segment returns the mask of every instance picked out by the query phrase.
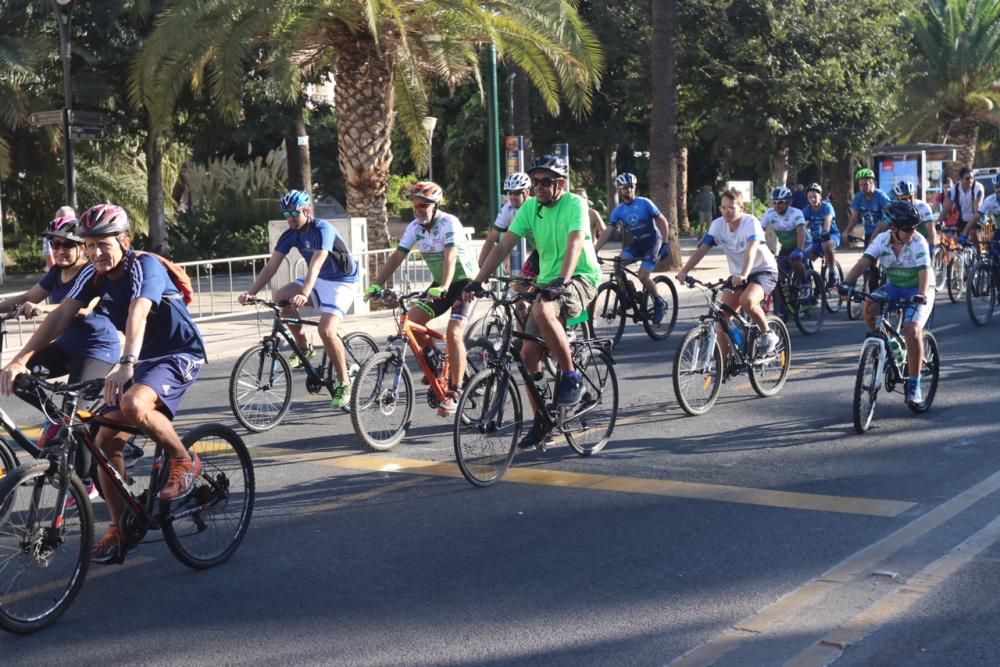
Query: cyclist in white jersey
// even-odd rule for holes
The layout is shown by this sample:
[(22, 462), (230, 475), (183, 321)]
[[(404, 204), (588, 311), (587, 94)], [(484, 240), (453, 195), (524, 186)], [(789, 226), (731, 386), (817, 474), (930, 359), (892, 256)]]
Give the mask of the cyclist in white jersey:
[(959, 239), (963, 244), (968, 241), (979, 242), (979, 227), (974, 224), (977, 219), (979, 210), (985, 198), (985, 192), (982, 184), (975, 180), (975, 171), (968, 167), (963, 167), (960, 172), (960, 183), (945, 193), (945, 199), (939, 220), (943, 223), (947, 220), (953, 208), (959, 207), (959, 218), (964, 224), (965, 229)]
[[(987, 197), (980, 206), (973, 220), (968, 223), (959, 239), (960, 243), (964, 244), (970, 241), (978, 243), (981, 239), (984, 215), (989, 218), (995, 223), (1000, 219), (1000, 173), (994, 177), (994, 193)], [(995, 253), (1000, 245), (1000, 224), (991, 239), (991, 251)]]
[(771, 193), (772, 207), (766, 211), (761, 221), (761, 225), (765, 232), (770, 228), (775, 232), (779, 245), (778, 261), (780, 265), (787, 261), (786, 269), (790, 267), (801, 281), (805, 276), (805, 260), (810, 241), (810, 236), (802, 210), (791, 206), (792, 196), (791, 190), (783, 185), (773, 189)]

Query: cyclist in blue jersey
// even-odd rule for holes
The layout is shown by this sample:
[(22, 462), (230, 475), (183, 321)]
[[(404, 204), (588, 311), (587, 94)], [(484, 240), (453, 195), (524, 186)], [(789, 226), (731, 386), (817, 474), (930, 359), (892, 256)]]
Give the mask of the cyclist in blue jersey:
[(619, 197), (622, 201), (612, 212), (608, 225), (594, 244), (596, 253), (609, 240), (615, 228), (622, 224), (631, 234), (631, 244), (622, 250), (621, 257), (629, 261), (641, 261), (638, 276), (647, 294), (654, 296), (653, 324), (659, 325), (666, 311), (667, 304), (658, 294), (650, 275), (659, 261), (669, 256), (669, 245), (668, 241), (669, 225), (667, 219), (650, 199), (636, 196), (637, 179), (633, 174), (625, 172), (619, 175), (616, 180)]
[(806, 190), (807, 204), (802, 210), (811, 239), (809, 250), (809, 257), (814, 258), (824, 255), (829, 274), (823, 277), (827, 284), (832, 285), (835, 274), (835, 250), (840, 244), (841, 234), (836, 222), (836, 213), (831, 203), (822, 199), (823, 192), (822, 187), (817, 183), (811, 183)]
[(860, 223), (864, 225), (864, 244), (867, 246), (878, 225), (886, 216), (886, 211), (890, 203), (889, 197), (882, 191), (875, 188), (875, 174), (870, 168), (862, 168), (855, 173), (859, 191), (855, 196), (851, 205), (851, 215), (849, 225), (845, 233), (845, 238), (849, 236), (854, 227)]
[[(181, 294), (156, 256), (133, 252), (128, 217), (120, 207), (104, 203), (88, 209), (81, 218), (77, 234), (83, 238), (91, 264), (80, 271), (62, 303), (41, 323), (35, 333), (0, 374), (0, 395), (11, 395), (16, 377), (27, 372), (26, 364), (32, 355), (63, 333), (76, 318), (80, 309), (99, 297), (115, 327), (125, 335), (121, 358), (105, 379), (104, 394), (108, 419), (138, 427), (171, 458), (169, 477), (158, 498), (171, 502), (189, 494), (202, 467), (196, 452), (187, 452), (172, 423), (184, 394), (198, 376), (206, 355), (200, 332), (190, 316)], [(124, 559), (124, 543), (120, 527), (124, 506), (118, 494), (108, 494), (106, 501), (112, 519), (108, 532), (93, 548), (90, 560), (100, 563), (121, 563)], [(104, 426), (95, 439), (119, 473), (126, 475), (122, 451), (132, 434)], [(111, 483), (103, 469), (98, 472), (106, 489)]]
[[(288, 301), (290, 305), (282, 309), (283, 317), (298, 317), (298, 309), (309, 303), (321, 310), (318, 333), (338, 377), (331, 401), (333, 407), (340, 408), (349, 404), (351, 388), (343, 342), (337, 334), (338, 322), (344, 319), (355, 298), (359, 271), (358, 263), (351, 254), (346, 241), (333, 225), (326, 220), (314, 218), (312, 197), (306, 191), (291, 190), (280, 199), (281, 214), (287, 219), (289, 228), (280, 236), (268, 261), (247, 292), (238, 297), (243, 305), (268, 283), (292, 248), (297, 248), (308, 264), (306, 275), (278, 289), (274, 294), (275, 302)], [(302, 325), (289, 325), (296, 341), (305, 351), (308, 358), (315, 354), (302, 330)], [(302, 364), (298, 356), (293, 354), (288, 363), (294, 368)]]

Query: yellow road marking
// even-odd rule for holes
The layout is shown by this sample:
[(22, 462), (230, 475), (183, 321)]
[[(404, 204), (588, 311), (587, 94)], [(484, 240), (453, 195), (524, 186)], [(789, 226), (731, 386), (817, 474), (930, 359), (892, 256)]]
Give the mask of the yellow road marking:
[[(892, 518), (915, 506), (914, 502), (834, 496), (712, 484), (547, 470), (532, 468), (510, 468), (503, 479), (509, 482), (555, 487), (588, 489), (602, 491), (663, 496), (782, 508), (840, 513)], [(310, 462), (344, 469), (398, 473), (456, 478), (461, 476), (457, 466), (451, 462), (403, 459), (371, 454), (316, 458)]]

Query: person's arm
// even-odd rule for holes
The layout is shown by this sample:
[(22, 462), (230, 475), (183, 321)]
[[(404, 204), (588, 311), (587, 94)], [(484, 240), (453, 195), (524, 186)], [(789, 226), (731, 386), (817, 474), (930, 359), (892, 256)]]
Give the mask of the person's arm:
[(78, 311), (77, 316), (79, 318), (85, 318), (89, 316), (94, 310), (100, 302), (100, 297), (95, 297), (90, 303), (86, 305)]
[(950, 194), (950, 188), (949, 192), (944, 194), (944, 198), (940, 214), (938, 220), (943, 225), (947, 220), (950, 214), (953, 204)]
[(508, 231), (487, 257), (484, 262), (480, 264), (480, 269), (475, 278), (475, 282), (481, 283), (491, 276), (499, 265), (507, 256), (522, 237), (509, 230)]
[(923, 295), (928, 302), (931, 300), (933, 287), (931, 281), (932, 275), (932, 271), (925, 266), (919, 271), (919, 294)]
[(603, 246), (611, 237), (614, 231), (614, 227), (610, 225), (606, 225), (594, 245), (595, 247), (595, 253), (599, 251)]
[(873, 262), (872, 258), (865, 253), (850, 270), (844, 278), (844, 284), (853, 285), (859, 277), (872, 266)]
[(24, 293), (0, 301), (0, 312), (8, 312), (20, 305), (27, 302), (37, 304), (48, 298), (51, 293), (36, 283)]
[(602, 236), (604, 233), (607, 227), (600, 214), (595, 210), (589, 208), (588, 213), (591, 224), (598, 236)]
[(657, 215), (655, 219), (655, 223), (661, 235), (662, 243), (668, 243), (669, 237), (669, 222), (662, 212)]
[(806, 226), (804, 224), (796, 226), (798, 248), (803, 251), (807, 250), (806, 249)]
[(486, 239), (482, 247), (478, 261), (480, 265), (484, 262), (496, 244), (499, 239), (499, 231), (494, 227), (489, 230), (489, 231)]
[(759, 248), (761, 242), (757, 238), (748, 241), (744, 254), (743, 263), (740, 274), (732, 277), (733, 286), (736, 287), (745, 282), (747, 277), (752, 269), (755, 256)]
[(381, 270), (371, 284), (374, 285), (384, 286), (385, 282), (390, 278), (398, 267), (404, 260), (407, 253), (402, 250), (398, 249), (390, 254)]
[(117, 404), (124, 391), (125, 384), (132, 379), (134, 372), (134, 361), (138, 360), (144, 339), (148, 316), (153, 304), (151, 299), (144, 297), (137, 297), (131, 301), (125, 327), (124, 335), (125, 339), (122, 349), (122, 359), (131, 358), (133, 362), (121, 363), (117, 364), (108, 375), (105, 381), (104, 392), (104, 401), (110, 405)]
[(0, 395), (8, 396), (12, 394), (14, 381), (17, 376), (28, 372), (26, 365), (27, 361), (35, 354), (64, 332), (75, 317), (77, 312), (84, 304), (74, 299), (67, 298), (51, 313), (42, 321), (28, 341), (0, 373)]
[(319, 249), (313, 252), (303, 283), (301, 290), (301, 294), (295, 295), (290, 299), (290, 304), (296, 308), (302, 307), (309, 302), (309, 296), (315, 287), (316, 282), (323, 265), (329, 254), (327, 250)]
[(829, 235), (831, 232), (833, 221), (833, 215), (826, 215), (823, 219), (823, 224), (822, 228), (824, 234)]
[(442, 283), (439, 287), (442, 291), (442, 295), (449, 288), (454, 278), (458, 255), (458, 248), (454, 245), (448, 245), (444, 247), (443, 256), (443, 260), (441, 281)]
[(284, 258), (286, 254), (274, 250), (269, 259), (255, 279), (248, 291), (239, 297), (240, 302), (244, 304), (247, 297), (254, 297), (273, 276), (277, 270)]

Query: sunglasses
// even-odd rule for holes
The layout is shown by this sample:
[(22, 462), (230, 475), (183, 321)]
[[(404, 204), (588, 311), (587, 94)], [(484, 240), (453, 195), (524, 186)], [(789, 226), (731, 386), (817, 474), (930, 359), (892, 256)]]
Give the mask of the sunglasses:
[(48, 243), (50, 247), (55, 250), (66, 250), (78, 247), (79, 244), (73, 242), (67, 241), (55, 241), (53, 240)]
[(546, 177), (544, 178), (537, 179), (532, 179), (532, 182), (535, 187), (540, 187), (551, 188), (555, 185), (557, 181), (562, 180), (557, 178)]
[(285, 210), (280, 213), (286, 218), (290, 218), (297, 217), (304, 210), (300, 209), (294, 210)]

